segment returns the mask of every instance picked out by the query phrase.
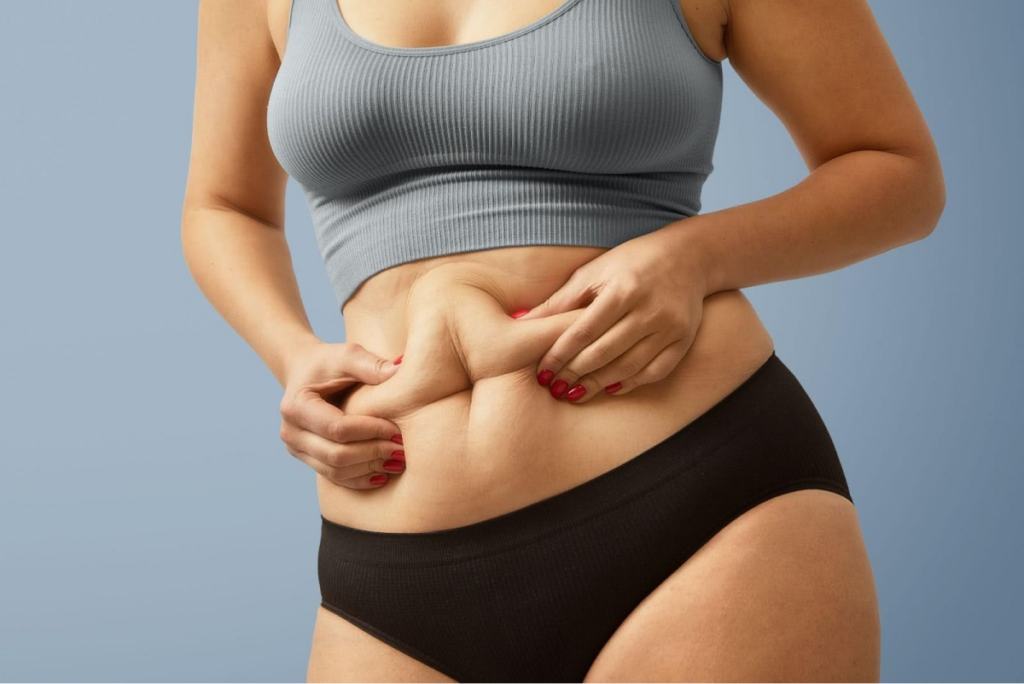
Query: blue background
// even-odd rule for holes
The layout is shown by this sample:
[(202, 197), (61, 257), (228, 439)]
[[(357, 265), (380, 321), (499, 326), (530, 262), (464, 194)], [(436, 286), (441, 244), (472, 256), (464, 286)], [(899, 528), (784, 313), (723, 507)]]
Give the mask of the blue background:
[[(188, 273), (180, 248), (180, 213), (190, 145), (195, 61), (196, 2), (3, 2), (4, 38), (0, 41), (2, 246), (0, 250), (0, 420), (0, 678), (12, 680), (245, 681), (303, 680), (317, 602), (316, 560), (319, 526), (313, 471), (289, 456), (278, 438), (280, 388), (261, 362), (203, 298)], [(747, 290), (776, 341), (778, 354), (798, 375), (823, 415), (843, 458), (873, 562), (882, 608), (884, 681), (1021, 680), (1024, 637), (1022, 447), (1021, 200), (1024, 104), (1024, 2), (874, 1), (872, 6), (938, 142), (948, 185), (947, 209), (933, 236), (838, 272)], [(782, 125), (744, 86), (727, 63), (724, 116), (704, 212), (758, 199), (798, 183), (807, 171)], [(288, 228), (302, 291), (317, 334), (341, 342), (343, 324), (316, 248), (304, 199), (294, 182), (289, 189)]]

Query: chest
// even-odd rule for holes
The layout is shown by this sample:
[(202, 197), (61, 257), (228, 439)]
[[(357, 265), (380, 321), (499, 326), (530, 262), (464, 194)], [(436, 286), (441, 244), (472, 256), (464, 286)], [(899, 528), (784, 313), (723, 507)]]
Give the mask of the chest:
[(428, 13), (403, 9), (405, 3), (325, 0), (293, 0), (287, 47), (268, 105), (268, 128), (274, 148), (286, 170), (308, 187), (360, 184), (369, 191), (375, 180), (417, 169), (464, 164), (537, 167), (592, 173), (631, 173), (687, 171), (707, 167), (701, 155), (717, 132), (721, 101), (722, 69), (696, 51), (669, 0), (541, 0), (510, 4), (500, 13), (489, 11), (490, 3), (435, 3)]

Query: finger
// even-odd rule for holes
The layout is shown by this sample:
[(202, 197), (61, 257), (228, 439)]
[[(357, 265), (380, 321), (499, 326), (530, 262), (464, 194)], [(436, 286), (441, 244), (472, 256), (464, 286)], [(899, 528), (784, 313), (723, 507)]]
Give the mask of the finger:
[(392, 360), (385, 359), (373, 353), (360, 343), (348, 343), (328, 344), (319, 373), (323, 378), (322, 383), (309, 386), (317, 392), (325, 393), (338, 389), (345, 388), (356, 382), (367, 384), (380, 384), (395, 374), (400, 366)]
[(289, 450), (296, 458), (311, 467), (315, 472), (334, 484), (354, 489), (362, 489), (375, 488), (387, 483), (390, 479), (388, 474), (377, 472), (369, 472), (352, 476), (337, 468), (330, 466), (303, 452)]
[(400, 452), (405, 454), (400, 446), (390, 441), (376, 439), (341, 443), (334, 442), (314, 433), (289, 425), (283, 425), (281, 429), (281, 437), (286, 446), (295, 451), (301, 451), (332, 467), (345, 470), (345, 477), (352, 477), (370, 472), (380, 472), (386, 469), (381, 466), (385, 461), (396, 458), (393, 454)]
[(604, 388), (618, 381), (625, 385), (625, 380), (629, 379), (634, 383), (640, 382), (635, 377), (670, 343), (665, 333), (658, 332), (646, 336), (606, 366), (578, 380), (566, 393), (565, 398), (569, 403), (581, 404), (598, 396)]
[(629, 311), (596, 340), (581, 351), (566, 364), (556, 377), (561, 377), (575, 381), (607, 366), (647, 336), (656, 332), (643, 323), (642, 316), (634, 309)]
[(340, 370), (341, 370), (360, 382), (368, 384), (379, 384), (393, 375), (398, 369), (402, 356), (398, 356), (399, 363), (380, 357), (358, 343), (346, 343), (346, 352), (339, 354)]
[(282, 403), (281, 412), (286, 422), (319, 435), (332, 441), (340, 443), (370, 439), (391, 439), (392, 435), (400, 434), (399, 427), (387, 419), (364, 415), (347, 414), (310, 390)]
[(537, 319), (583, 307), (594, 298), (595, 293), (585, 279), (585, 273), (581, 270), (576, 270), (564, 284), (544, 301), (516, 319), (521, 321)]
[(342, 485), (354, 489), (374, 489), (382, 487), (390, 481), (390, 475), (381, 473), (374, 473), (376, 474), (365, 475), (345, 481)]
[(621, 387), (612, 391), (607, 391), (604, 393), (616, 396), (627, 394), (638, 387), (665, 379), (678, 365), (685, 356), (691, 346), (692, 340), (679, 340), (667, 346), (652, 359), (650, 363), (633, 376), (620, 381)]
[(537, 369), (539, 381), (549, 387), (554, 398), (561, 398), (567, 389), (574, 384), (578, 377), (567, 364), (581, 351), (598, 339), (629, 312), (629, 306), (625, 297), (613, 291), (605, 291), (592, 302), (578, 319), (555, 341), (550, 350), (543, 355)]

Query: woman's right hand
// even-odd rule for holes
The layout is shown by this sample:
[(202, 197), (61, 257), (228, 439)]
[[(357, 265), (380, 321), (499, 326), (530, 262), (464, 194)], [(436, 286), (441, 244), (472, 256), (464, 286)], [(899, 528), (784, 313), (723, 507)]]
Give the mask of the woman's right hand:
[(330, 401), (354, 384), (379, 384), (392, 377), (398, 369), (398, 364), (378, 357), (358, 343), (321, 343), (304, 352), (289, 371), (280, 408), (282, 419), (280, 436), (290, 453), (335, 484), (355, 489), (376, 488), (388, 482), (388, 475), (402, 472), (405, 466), (400, 429), (390, 420), (369, 416), (347, 414)]

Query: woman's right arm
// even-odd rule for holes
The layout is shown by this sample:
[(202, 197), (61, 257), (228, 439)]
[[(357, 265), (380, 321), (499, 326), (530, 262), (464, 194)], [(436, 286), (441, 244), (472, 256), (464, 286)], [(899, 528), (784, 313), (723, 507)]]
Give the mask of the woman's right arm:
[(380, 383), (398, 369), (359, 345), (327, 344), (315, 337), (303, 307), (284, 231), (284, 200), (287, 176), (272, 153), (266, 129), (266, 105), (280, 61), (269, 27), (268, 5), (279, 8), (282, 3), (248, 0), (201, 0), (199, 5), (197, 67), (191, 154), (182, 217), (182, 246), (188, 268), (206, 298), (235, 331), (253, 348), (284, 388), (281, 437), (291, 453), (334, 481), (350, 486), (367, 486), (370, 475), (380, 472), (395, 445), (389, 438), (400, 430), (389, 420), (367, 416), (347, 416), (326, 399), (355, 382)]
[(283, 386), (292, 360), (320, 342), (314, 335), (303, 308), (284, 232), (284, 198), (287, 176), (272, 154), (266, 129), (266, 101), (280, 62), (269, 32), (265, 3), (248, 0), (202, 0), (199, 5), (197, 65), (191, 154), (182, 217), (182, 243), (187, 264), (200, 289), (226, 321), (250, 344)]

